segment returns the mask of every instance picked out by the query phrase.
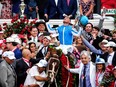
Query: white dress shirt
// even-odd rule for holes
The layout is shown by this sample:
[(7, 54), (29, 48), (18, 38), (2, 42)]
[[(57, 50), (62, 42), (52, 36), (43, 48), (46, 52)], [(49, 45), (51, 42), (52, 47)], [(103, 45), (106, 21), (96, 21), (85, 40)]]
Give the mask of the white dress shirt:
[(38, 37), (36, 36), (37, 37), (33, 37), (31, 36), (32, 41), (37, 42), (38, 42)]
[(57, 7), (58, 1), (59, 0), (55, 0), (55, 3)]
[(47, 52), (48, 47), (43, 47), (42, 52), (43, 55), (45, 56)]
[(114, 57), (114, 52), (110, 53), (108, 57), (108, 61), (107, 61), (109, 65), (112, 65), (113, 55)]

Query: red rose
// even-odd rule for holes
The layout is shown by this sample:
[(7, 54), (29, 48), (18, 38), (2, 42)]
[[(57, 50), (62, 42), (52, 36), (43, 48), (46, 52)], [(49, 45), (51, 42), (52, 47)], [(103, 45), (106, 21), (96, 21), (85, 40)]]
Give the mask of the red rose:
[(7, 29), (7, 27), (3, 27), (3, 29)]
[(3, 26), (6, 26), (7, 24), (8, 23), (3, 23)]

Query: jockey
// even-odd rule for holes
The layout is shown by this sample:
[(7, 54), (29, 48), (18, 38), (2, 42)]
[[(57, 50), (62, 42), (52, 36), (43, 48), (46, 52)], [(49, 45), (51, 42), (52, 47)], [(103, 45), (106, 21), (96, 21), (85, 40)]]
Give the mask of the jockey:
[(63, 25), (60, 26), (56, 28), (55, 29), (50, 27), (49, 23), (46, 23), (47, 28), (50, 33), (56, 33), (57, 34), (58, 32), (58, 37), (60, 42), (60, 46), (56, 48), (62, 49), (63, 53), (67, 54), (67, 52), (69, 49), (71, 53), (73, 50), (72, 43), (73, 45), (73, 36), (80, 36), (82, 30), (83, 29), (79, 28), (78, 33), (75, 28), (72, 28), (74, 27), (70, 25), (71, 20), (70, 19), (68, 16), (66, 16), (63, 21)]

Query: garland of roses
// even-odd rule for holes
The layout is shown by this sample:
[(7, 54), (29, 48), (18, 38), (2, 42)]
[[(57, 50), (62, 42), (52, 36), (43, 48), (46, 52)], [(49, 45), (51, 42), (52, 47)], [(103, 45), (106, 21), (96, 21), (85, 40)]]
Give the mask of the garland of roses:
[(34, 24), (35, 26), (35, 24), (37, 20), (38, 19), (33, 19), (32, 21), (28, 21), (30, 20), (26, 18), (26, 16), (22, 18), (19, 19), (19, 16), (18, 15), (14, 16), (11, 20), (11, 24), (3, 23), (4, 34), (6, 38), (12, 35), (13, 34), (29, 34), (30, 30), (30, 27), (31, 29)]
[[(74, 68), (74, 60), (75, 59), (71, 58), (68, 54), (66, 59), (66, 55), (64, 55), (61, 49), (56, 50), (58, 49), (56, 49), (52, 46), (50, 46), (50, 50), (58, 51), (57, 52), (58, 57), (59, 55), (60, 63), (59, 68), (56, 78), (57, 83), (58, 87), (66, 87), (67, 77), (69, 75), (70, 75), (70, 79), (69, 82), (68, 87), (74, 87), (74, 83), (76, 75), (75, 77), (75, 75), (70, 73), (70, 74), (66, 75), (68, 73), (69, 73), (66, 69), (65, 69), (63, 64), (66, 64), (67, 61), (66, 61), (68, 57), (69, 65), (70, 63), (70, 68)], [(64, 78), (66, 79), (63, 79)]]
[(113, 66), (112, 65), (108, 65), (106, 68), (102, 81), (100, 85), (100, 86), (109, 87), (115, 87), (111, 85), (114, 85), (114, 81), (115, 79), (113, 73), (112, 69), (113, 71)]

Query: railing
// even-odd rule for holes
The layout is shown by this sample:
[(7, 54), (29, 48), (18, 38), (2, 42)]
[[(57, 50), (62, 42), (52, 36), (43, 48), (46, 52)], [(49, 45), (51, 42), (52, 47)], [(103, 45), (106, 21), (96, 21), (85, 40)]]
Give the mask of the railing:
[[(103, 28), (110, 29), (111, 30), (115, 29), (114, 24), (114, 18), (109, 16), (106, 16), (103, 24)], [(94, 14), (94, 19), (88, 21), (90, 22), (95, 26), (97, 26), (99, 22), (99, 20), (101, 16), (97, 14)], [(63, 20), (57, 19), (58, 20), (55, 19), (53, 20), (49, 20), (50, 24), (55, 25), (62, 25), (63, 24)], [(11, 23), (11, 19), (0, 19), (0, 23), (1, 25), (6, 22), (7, 23), (11, 24), (9, 23)], [(70, 20), (72, 21), (70, 22), (74, 24), (74, 20)], [(31, 18), (30, 21), (32, 20)], [(38, 21), (39, 21), (39, 20), (38, 19)]]

